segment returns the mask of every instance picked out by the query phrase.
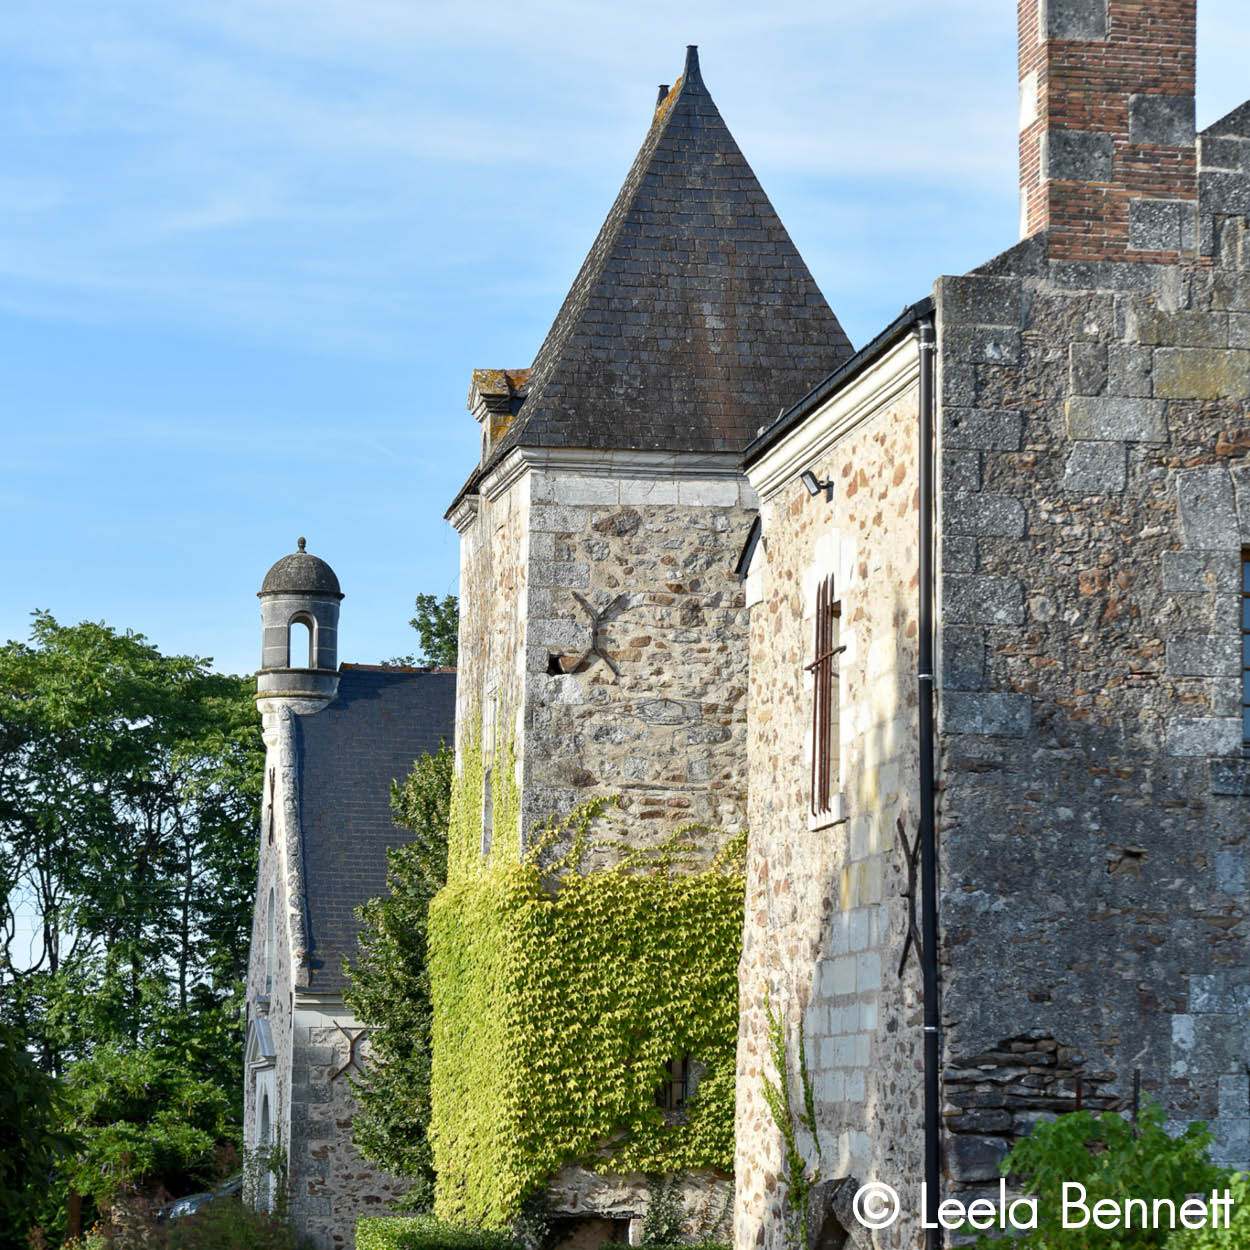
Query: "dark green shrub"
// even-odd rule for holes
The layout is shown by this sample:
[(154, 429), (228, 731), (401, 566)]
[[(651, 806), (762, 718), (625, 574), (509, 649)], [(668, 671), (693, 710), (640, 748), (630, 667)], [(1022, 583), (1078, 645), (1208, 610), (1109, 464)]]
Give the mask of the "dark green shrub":
[(470, 1228), (443, 1222), (429, 1214), (411, 1218), (362, 1218), (357, 1221), (356, 1250), (523, 1250), (522, 1245), (506, 1232)]
[(1240, 1173), (1230, 1177), (1227, 1186), (1233, 1200), (1229, 1228), (1211, 1228), (1198, 1230), (1180, 1231), (1173, 1233), (1167, 1242), (1167, 1250), (1243, 1250), (1250, 1245), (1250, 1174)]
[[(1018, 1235), (1011, 1245), (1018, 1250), (1158, 1250), (1176, 1245), (1168, 1228), (1126, 1227), (1102, 1231), (1091, 1222), (1085, 1227), (1063, 1227), (1063, 1184), (1071, 1181), (1085, 1186), (1088, 1207), (1102, 1200), (1147, 1199), (1171, 1199), (1178, 1210), (1189, 1194), (1205, 1194), (1226, 1184), (1227, 1175), (1208, 1160), (1208, 1148), (1212, 1139), (1205, 1123), (1195, 1121), (1177, 1138), (1164, 1130), (1164, 1113), (1157, 1104), (1147, 1103), (1135, 1123), (1115, 1113), (1074, 1112), (1037, 1125), (1032, 1134), (1015, 1146), (1002, 1165), (1003, 1171), (1023, 1179), (1026, 1191), (1037, 1198), (1038, 1228)], [(1002, 1246), (983, 1234), (977, 1246)], [(1222, 1247), (1244, 1247), (1244, 1243), (1210, 1243)], [(1141, 1223), (1135, 1210), (1133, 1224)], [(1195, 1243), (1207, 1250), (1208, 1242)]]

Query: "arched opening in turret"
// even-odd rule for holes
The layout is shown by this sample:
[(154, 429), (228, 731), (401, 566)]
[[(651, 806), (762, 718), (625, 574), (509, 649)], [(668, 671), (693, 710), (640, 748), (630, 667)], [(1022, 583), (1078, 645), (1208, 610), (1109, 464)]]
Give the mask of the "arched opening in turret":
[(289, 625), (288, 640), (288, 658), (287, 667), (294, 669), (313, 669), (317, 667), (315, 657), (313, 620), (305, 615), (299, 615), (292, 619)]

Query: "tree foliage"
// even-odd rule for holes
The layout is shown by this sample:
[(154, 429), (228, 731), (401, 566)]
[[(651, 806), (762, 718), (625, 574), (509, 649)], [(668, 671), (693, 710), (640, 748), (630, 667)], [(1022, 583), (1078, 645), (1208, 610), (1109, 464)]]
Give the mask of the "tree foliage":
[(60, 1082), (40, 1069), (28, 1052), (19, 1030), (0, 1022), (0, 1246), (24, 1246), (27, 1231), (38, 1223), (44, 1212), (44, 1198), (55, 1164), (69, 1155), (76, 1143), (72, 1137), (58, 1127), (64, 1118)]
[(141, 635), (91, 623), (62, 627), (48, 613), (36, 613), (30, 643), (11, 642), (0, 649), (0, 874), (6, 898), (0, 908), (0, 985), (4, 987), (3, 1015), (35, 1043), (43, 1066), (54, 1071), (90, 1051), (94, 1040), (136, 1044), (179, 1028), (177, 1021), (225, 998), (246, 969), (256, 848), (254, 832), (264, 755), (248, 682), (208, 672), (207, 661), (187, 656), (164, 656)]
[(54, 1134), (71, 1127), (81, 1140), (76, 1154), (57, 1168), (57, 1184), (100, 1196), (119, 1178), (178, 1187), (204, 1176), (205, 1151), (233, 1140), (241, 1117), (241, 990), (250, 938), (263, 748), (249, 680), (212, 673), (203, 658), (163, 655), (141, 635), (90, 622), (65, 627), (44, 612), (34, 614), (30, 640), (0, 646), (0, 1021), (13, 1030), (43, 1072), (64, 1077), (65, 1098), (49, 1102), (45, 1127)]
[(360, 956), (355, 968), (348, 967), (347, 1002), (360, 1019), (371, 1026), (372, 1062), (367, 1080), (356, 1084), (360, 1108), (353, 1122), (353, 1140), (362, 1153), (391, 1171), (414, 1181), (404, 1204), (413, 1209), (427, 1209), (433, 1199), (432, 1157), (427, 1135), (430, 1112), (431, 1028), (430, 991), (427, 964), (427, 927), (429, 902), (446, 881), (449, 808), (455, 755), (443, 745), (436, 755), (422, 755), (402, 785), (392, 785), (391, 802), (396, 821), (414, 833), (413, 842), (388, 852), (388, 896), (370, 901), (361, 910)]
[(457, 663), (459, 613), (457, 596), (447, 594), (440, 602), (435, 595), (417, 594), (415, 601), (415, 614), (409, 623), (418, 633), (422, 651), (420, 656), (408, 655), (394, 657), (383, 662), (388, 665), (425, 665), (437, 667), (455, 667)]

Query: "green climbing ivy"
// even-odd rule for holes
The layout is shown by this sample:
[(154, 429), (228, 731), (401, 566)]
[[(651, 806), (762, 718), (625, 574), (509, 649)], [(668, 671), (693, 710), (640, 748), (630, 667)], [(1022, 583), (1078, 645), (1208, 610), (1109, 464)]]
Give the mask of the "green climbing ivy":
[(770, 1055), (777, 1075), (776, 1083), (765, 1075), (763, 1079), (763, 1096), (782, 1138), (788, 1216), (787, 1241), (792, 1248), (805, 1245), (811, 1190), (819, 1179), (819, 1169), (809, 1172), (798, 1142), (797, 1126), (803, 1126), (812, 1138), (819, 1162), (820, 1149), (815, 1112), (813, 1083), (806, 1063), (804, 1031), (801, 1018), (798, 1025), (798, 1061), (803, 1110), (796, 1116), (792, 1108), (791, 1081), (784, 1019), (774, 1015), (770, 998), (766, 995), (765, 1006)]
[[(475, 736), (467, 746), (453, 793), (449, 879), (430, 910), (430, 966), (434, 1019), (431, 1138), (437, 1175), (436, 1214), (443, 1219), (495, 1227), (507, 1225), (559, 1167), (572, 1161), (600, 1171), (657, 1173), (702, 1167), (732, 1169), (738, 961), (744, 896), (745, 835), (731, 839), (710, 864), (698, 845), (700, 829), (681, 830), (659, 848), (629, 851), (618, 833), (604, 841), (597, 832), (615, 816), (612, 800), (595, 800), (536, 831), (532, 848), (521, 857), (510, 748), (493, 769), (494, 837), (490, 859), (481, 855), (481, 798), (484, 774)], [(681, 1116), (667, 1115), (655, 1105), (669, 1059), (689, 1056), (703, 1073)], [(588, 863), (610, 845), (615, 866), (592, 870)]]

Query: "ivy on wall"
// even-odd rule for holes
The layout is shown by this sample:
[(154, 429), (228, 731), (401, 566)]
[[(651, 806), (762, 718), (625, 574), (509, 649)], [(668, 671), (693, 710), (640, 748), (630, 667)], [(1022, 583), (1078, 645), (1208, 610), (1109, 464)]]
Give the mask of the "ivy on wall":
[[(435, 1212), (443, 1219), (500, 1227), (517, 1218), (523, 1205), (564, 1163), (577, 1162), (601, 1172), (659, 1172), (732, 1167), (737, 984), (743, 908), (745, 834), (731, 840), (709, 864), (697, 844), (699, 829), (681, 830), (658, 849), (629, 850), (619, 835), (605, 842), (596, 835), (612, 802), (596, 799), (539, 831), (530, 852), (520, 856), (512, 750), (502, 751), (491, 774), (495, 833), (489, 860), (481, 855), (481, 813), (485, 776), (476, 734), (466, 744), (453, 796), (448, 886), (435, 898), (430, 911), (430, 965), (434, 1018), (431, 1138), (438, 1181)], [(689, 1057), (702, 1075), (680, 1114), (666, 1113), (655, 1104), (669, 1061)], [(588, 863), (606, 851), (617, 859), (611, 867), (591, 869)]]

